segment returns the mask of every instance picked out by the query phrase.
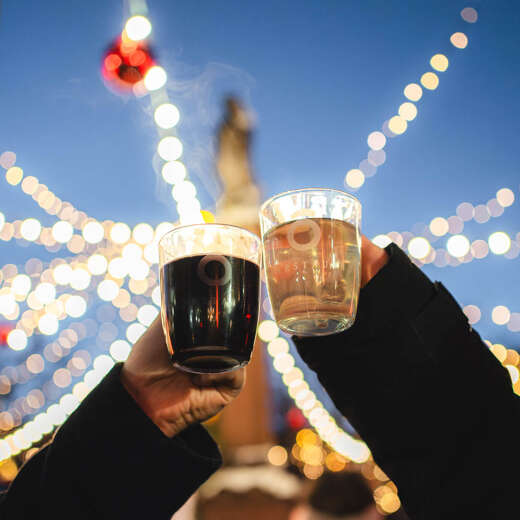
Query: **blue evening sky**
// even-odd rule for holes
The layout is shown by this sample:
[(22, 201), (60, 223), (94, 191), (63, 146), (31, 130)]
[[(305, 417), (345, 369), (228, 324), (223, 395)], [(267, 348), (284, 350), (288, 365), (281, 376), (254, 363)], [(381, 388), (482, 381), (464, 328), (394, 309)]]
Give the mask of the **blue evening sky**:
[[(405, 100), (402, 89), (430, 69), (429, 58), (436, 53), (446, 54), (451, 62), (436, 91), (427, 91), (417, 104), (418, 115), (405, 134), (387, 142), (387, 160), (357, 193), (364, 206), (363, 230), (370, 236), (393, 230), (410, 230), (416, 223), (453, 215), (459, 202), (486, 203), (502, 187), (510, 187), (519, 198), (520, 63), (519, 2), (496, 0), (475, 4), (456, 0), (422, 1), (375, 0), (357, 1), (187, 1), (149, 0), (149, 16), (153, 25), (153, 45), (160, 63), (168, 73), (170, 98), (182, 112), (178, 132), (185, 145), (184, 160), (208, 210), (219, 196), (213, 163), (214, 132), (222, 113), (222, 97), (230, 92), (240, 95), (255, 116), (254, 167), (265, 197), (293, 188), (319, 186), (344, 189), (344, 174), (367, 156), (367, 135), (381, 126)], [(0, 89), (0, 152), (14, 150), (26, 175), (35, 175), (58, 195), (96, 218), (155, 224), (177, 218), (169, 190), (151, 166), (158, 139), (146, 99), (122, 98), (107, 90), (100, 78), (101, 53), (121, 30), (125, 14), (122, 2), (101, 1), (35, 2), (4, 0), (0, 16), (0, 54), (2, 66)], [(427, 274), (446, 283), (461, 304), (479, 304), (484, 318), (477, 328), (491, 339), (519, 347), (518, 335), (490, 323), (490, 310), (501, 303), (520, 313), (518, 260), (491, 255), (461, 267), (426, 267)], [(10, 221), (35, 215), (48, 225), (55, 222), (28, 197), (2, 180), (0, 209)], [(468, 223), (464, 231), (470, 239), (485, 238), (493, 231), (504, 230), (514, 237), (520, 230), (518, 201), (501, 217), (482, 225)], [(1, 263), (21, 263), (34, 254), (45, 256), (37, 247), (21, 248), (12, 241), (0, 246)], [(459, 30), (469, 35), (469, 46), (462, 51), (451, 46), (449, 36)], [(476, 24), (465, 23), (458, 14), (467, 5), (478, 8), (479, 18)], [(435, 246), (446, 246), (443, 238)]]

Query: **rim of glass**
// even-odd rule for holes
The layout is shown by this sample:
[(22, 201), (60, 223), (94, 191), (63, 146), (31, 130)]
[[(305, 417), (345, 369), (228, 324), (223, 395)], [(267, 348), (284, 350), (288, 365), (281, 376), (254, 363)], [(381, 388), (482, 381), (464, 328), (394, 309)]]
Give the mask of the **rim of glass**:
[(201, 227), (205, 226), (215, 228), (231, 228), (245, 233), (249, 235), (256, 240), (261, 244), (261, 238), (254, 233), (242, 227), (230, 224), (216, 223), (196, 223), (192, 224), (186, 224), (178, 226), (164, 234), (159, 240), (158, 244), (162, 247), (162, 241), (169, 235), (181, 230), (188, 228)]
[(352, 199), (360, 205), (361, 205), (360, 200), (356, 197), (347, 192), (341, 190), (330, 188), (300, 188), (302, 189), (289, 190), (275, 195), (266, 200), (260, 207), (259, 214), (263, 214), (267, 206), (277, 199), (286, 196), (302, 192), (310, 192), (314, 191), (329, 192), (340, 194), (348, 198)]

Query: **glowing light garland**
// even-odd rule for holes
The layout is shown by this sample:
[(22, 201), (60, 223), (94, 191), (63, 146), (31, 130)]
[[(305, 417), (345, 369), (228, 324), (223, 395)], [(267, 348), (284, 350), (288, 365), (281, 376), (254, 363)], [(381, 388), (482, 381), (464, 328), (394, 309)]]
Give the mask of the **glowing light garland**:
[[(444, 72), (448, 69), (449, 61), (445, 55), (437, 53), (432, 56), (429, 63), (434, 72), (428, 71), (421, 76), (419, 83), (410, 83), (402, 90), (406, 101), (399, 106), (396, 114), (384, 122), (380, 130), (373, 131), (368, 135), (367, 140), (369, 151), (366, 158), (361, 161), (357, 168), (350, 169), (347, 173), (344, 180), (345, 185), (351, 189), (358, 190), (364, 185), (366, 178), (374, 176), (377, 172), (378, 167), (386, 161), (386, 153), (384, 148), (387, 143), (387, 138), (393, 138), (405, 133), (410, 123), (416, 118), (418, 111), (416, 103), (422, 98), (424, 91), (434, 91), (439, 85), (438, 72)], [(455, 48), (464, 49), (468, 43), (468, 38), (464, 33), (456, 32), (450, 36), (450, 42)], [(476, 10), (472, 8), (465, 8), (461, 13), (462, 19), (468, 23), (475, 23), (478, 18)]]
[[(28, 449), (65, 420), (117, 361), (125, 361), (133, 344), (157, 314), (160, 300), (156, 282), (145, 270), (156, 263), (156, 240), (171, 224), (163, 223), (154, 230), (146, 223), (138, 224), (132, 232), (126, 223), (99, 222), (58, 197), (34, 177), (23, 177), (23, 170), (15, 166), (16, 158), (12, 152), (5, 152), (0, 158), (0, 165), (7, 169), (6, 180), (34, 199), (46, 212), (60, 219), (51, 227), (43, 227), (36, 218), (8, 223), (0, 212), (0, 239), (24, 239), (57, 250), (66, 245), (73, 254), (89, 251), (81, 259), (69, 261), (59, 259), (52, 269), (41, 267), (37, 284), (32, 273), (16, 273), (0, 281), (4, 285), (0, 290), (0, 310), (31, 300), (37, 308), (25, 311), (13, 332), (11, 348), (23, 350), (36, 327), (36, 316), (56, 316), (51, 328), (56, 334), (64, 318), (80, 316), (88, 295), (94, 277), (104, 277), (97, 284), (99, 296), (111, 304), (128, 324), (124, 340), (120, 337), (110, 343), (109, 354), (99, 354), (93, 361), (93, 367), (60, 400), (0, 441), (0, 461)], [(259, 324), (258, 335), (265, 342), (275, 370), (280, 373), (289, 394), (319, 435), (339, 455), (360, 463), (370, 460), (370, 452), (365, 444), (342, 430), (310, 389), (289, 350), (289, 346), (273, 320), (265, 320)], [(167, 73), (157, 65), (150, 70), (137, 92), (149, 94), (160, 139), (156, 153), (164, 162), (161, 171), (164, 181), (172, 186), (172, 198), (176, 201), (181, 223), (203, 222), (195, 186), (187, 178), (186, 168), (180, 160), (183, 152), (182, 143), (172, 132), (180, 117), (177, 107), (170, 103), (166, 89)], [(346, 177), (347, 186), (357, 189), (384, 163), (387, 139), (404, 133), (417, 114), (416, 102), (423, 96), (423, 89), (417, 84), (408, 84), (403, 91), (408, 101), (401, 104), (397, 114), (384, 123), (381, 131), (372, 132), (367, 139), (370, 151), (357, 170), (350, 170)], [(426, 263), (432, 252), (439, 253), (430, 244), (439, 237), (449, 233), (454, 237), (461, 236), (453, 219), (470, 220), (459, 215), (459, 208), (469, 210), (464, 204), (459, 206), (456, 217), (432, 219), (429, 237), (416, 236), (409, 232), (381, 234), (379, 241), (390, 239), (407, 246), (411, 256)], [(510, 372), (516, 393), (520, 393), (518, 371), (519, 357), (516, 351), (487, 342), (491, 350)], [(0, 394), (15, 383), (4, 372), (19, 371), (22, 364), (32, 374), (41, 373), (45, 361), (31, 354), (19, 367), (6, 367), (0, 375)], [(125, 26), (128, 37), (139, 40), (147, 38), (153, 27), (143, 14), (134, 13)], [(390, 482), (376, 489), (376, 502), (388, 513), (399, 507), (395, 486)], [(72, 379), (86, 370), (90, 362), (82, 361), (73, 376), (70, 370), (59, 368), (53, 375), (63, 389), (73, 384)], [(493, 309), (493, 321), (498, 324), (517, 323), (520, 313), (512, 313), (503, 305)], [(500, 209), (476, 206), (471, 218), (481, 223), (499, 215)], [(519, 244), (501, 235), (487, 241), (495, 254), (504, 254), (504, 241)], [(448, 69), (448, 59), (443, 54), (435, 54), (429, 62), (437, 73)], [(428, 71), (420, 79), (423, 88), (433, 90), (438, 86), (438, 74)], [(122, 287), (128, 278), (137, 282), (132, 293), (154, 303), (134, 304), (128, 291)], [(498, 191), (496, 200), (503, 209), (515, 202), (510, 189)], [(65, 281), (77, 268), (88, 273), (89, 281), (74, 287), (71, 280)], [(467, 305), (464, 309), (471, 323), (480, 320), (480, 308)], [(450, 40), (456, 48), (465, 48), (468, 38), (462, 33), (455, 33)], [(476, 22), (476, 11), (467, 7), (461, 14), (468, 23)], [(76, 291), (55, 295), (55, 287), (68, 285)], [(344, 461), (330, 459), (328, 467), (344, 467)], [(28, 392), (34, 405), (42, 399)], [(82, 339), (70, 343), (67, 355)], [(76, 334), (71, 323), (60, 335), (69, 330)], [(133, 271), (129, 265), (143, 260)], [(50, 312), (51, 305), (58, 306), (57, 313)], [(310, 478), (317, 478), (318, 473), (306, 474)], [(139, 285), (140, 280), (146, 282), (146, 289)], [(383, 481), (388, 478), (383, 474), (378, 477)], [(57, 305), (61, 297), (63, 309)], [(26, 326), (31, 319), (35, 326)], [(0, 412), (0, 429), (3, 416)]]
[[(30, 195), (50, 215), (58, 216), (60, 220), (50, 228), (43, 227), (39, 220), (31, 218), (23, 221), (6, 222), (4, 215), (0, 213), (0, 238), (6, 241), (16, 238), (38, 243), (57, 250), (65, 244), (72, 253), (89, 252), (90, 256), (68, 262), (62, 259), (52, 269), (41, 266), (37, 282), (27, 274), (18, 272), (17, 268), (4, 266), (13, 276), (0, 277), (3, 286), (0, 293), (0, 310), (8, 320), (17, 320), (20, 313), (19, 304), (27, 302), (28, 307), (8, 337), (8, 345), (15, 350), (26, 349), (28, 339), (38, 326), (41, 333), (53, 335), (59, 331), (61, 320), (82, 315), (86, 310), (86, 299), (82, 295), (85, 290), (89, 291), (94, 277), (103, 276), (95, 281), (99, 297), (118, 307), (117, 298), (122, 298), (121, 312), (132, 305), (136, 308), (134, 319), (128, 320), (126, 315), (121, 318), (131, 322), (126, 329), (126, 336), (133, 344), (158, 313), (158, 307), (147, 303), (138, 308), (132, 302), (127, 290), (122, 288), (128, 277), (130, 290), (137, 295), (152, 292), (146, 296), (158, 304), (157, 280), (154, 275), (149, 281), (149, 266), (157, 262), (157, 239), (174, 226), (164, 222), (154, 230), (149, 224), (142, 223), (135, 226), (132, 233), (126, 223), (100, 222), (77, 210), (69, 203), (65, 203), (34, 177), (24, 177), (23, 170), (15, 165), (16, 155), (10, 151), (0, 155), (0, 163), (6, 170), (6, 181), (13, 186), (19, 186), (25, 194)], [(144, 85), (151, 97), (155, 120), (160, 136), (157, 153), (165, 162), (162, 170), (165, 181), (173, 186), (172, 196), (176, 202), (181, 223), (203, 222), (195, 187), (187, 178), (186, 168), (178, 160), (182, 154), (182, 142), (171, 133), (179, 118), (179, 111), (169, 100), (165, 86), (167, 78), (166, 72), (160, 66), (152, 67), (144, 79)], [(0, 460), (16, 454), (32, 445), (66, 418), (116, 361), (125, 360), (131, 346), (120, 338), (111, 344), (110, 350), (113, 360), (103, 353), (94, 359), (94, 370), (89, 371), (82, 382), (75, 385), (73, 392), (62, 397), (58, 405), (53, 405), (17, 430), (0, 441)], [(144, 16), (134, 16), (129, 19), (125, 28), (130, 37), (141, 40), (151, 32), (151, 23)], [(18, 368), (37, 374), (44, 370), (45, 360), (32, 354)], [(54, 382), (62, 389), (71, 383), (70, 370), (59, 368), (53, 375)], [(0, 393), (8, 393), (15, 382), (2, 373), (0, 384)], [(56, 295), (56, 287), (70, 285), (79, 293)], [(0, 429), (4, 429), (1, 419), (10, 416), (8, 411), (0, 415)], [(9, 373), (18, 371), (13, 367), (4, 367)], [(82, 231), (81, 235), (73, 233), (75, 228)]]

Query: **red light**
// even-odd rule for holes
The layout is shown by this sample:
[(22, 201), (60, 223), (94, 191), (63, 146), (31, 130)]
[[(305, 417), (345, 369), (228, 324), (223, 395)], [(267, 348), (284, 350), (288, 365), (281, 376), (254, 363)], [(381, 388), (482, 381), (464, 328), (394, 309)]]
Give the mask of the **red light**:
[(0, 345), (7, 345), (7, 337), (9, 333), (13, 330), (13, 327), (9, 325), (0, 325)]
[(147, 72), (155, 63), (153, 54), (145, 42), (135, 42), (119, 37), (104, 54), (101, 73), (108, 87), (119, 92), (127, 92), (131, 91), (135, 84), (142, 80)]
[(105, 59), (104, 63), (105, 67), (108, 71), (113, 71), (119, 67), (122, 63), (121, 57), (115, 54), (109, 54)]
[(298, 430), (302, 428), (306, 425), (306, 420), (302, 412), (297, 408), (293, 407), (287, 412), (286, 416), (286, 420), (290, 428), (294, 430)]
[(252, 315), (248, 313), (247, 315), (246, 313), (246, 319), (249, 319), (247, 320), (251, 319)]
[(132, 66), (137, 67), (145, 63), (147, 57), (145, 53), (141, 50), (136, 50), (136, 51), (129, 55), (129, 61)]

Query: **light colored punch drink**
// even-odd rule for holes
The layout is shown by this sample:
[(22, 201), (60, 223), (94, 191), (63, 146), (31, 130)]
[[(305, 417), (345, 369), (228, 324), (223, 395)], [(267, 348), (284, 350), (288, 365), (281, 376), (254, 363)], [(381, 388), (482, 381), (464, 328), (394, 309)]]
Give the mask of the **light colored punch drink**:
[(360, 257), (361, 243), (359, 226), (362, 206), (355, 198), (346, 193), (337, 190), (315, 189), (306, 189), (281, 194), (272, 198), (263, 205), (261, 211), (262, 236), (267, 287), (271, 304), (276, 322), (283, 331), (301, 336), (329, 335), (347, 329), (353, 324), (356, 313), (360, 283)]
[(267, 282), (271, 304), (279, 325), (283, 330), (300, 335), (330, 334), (350, 327), (354, 320), (359, 290), (360, 276), (359, 267), (360, 263), (356, 229), (350, 224), (344, 221), (327, 218), (309, 218), (285, 223), (270, 230), (264, 238), (265, 261), (272, 267)]

